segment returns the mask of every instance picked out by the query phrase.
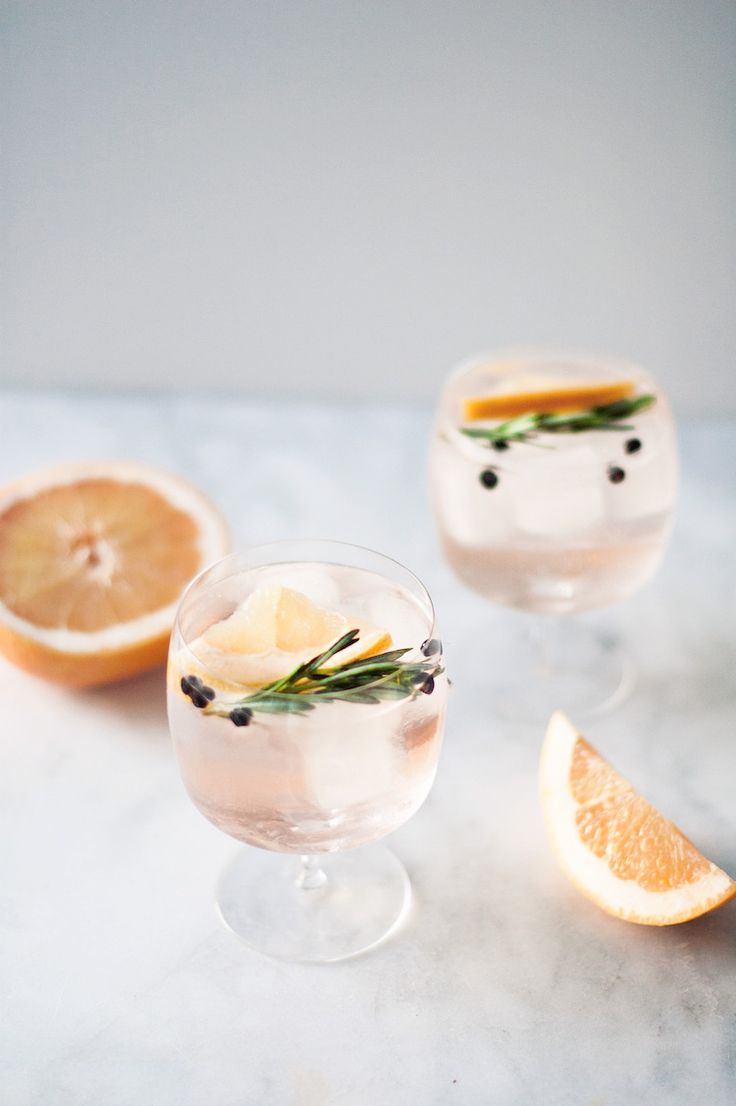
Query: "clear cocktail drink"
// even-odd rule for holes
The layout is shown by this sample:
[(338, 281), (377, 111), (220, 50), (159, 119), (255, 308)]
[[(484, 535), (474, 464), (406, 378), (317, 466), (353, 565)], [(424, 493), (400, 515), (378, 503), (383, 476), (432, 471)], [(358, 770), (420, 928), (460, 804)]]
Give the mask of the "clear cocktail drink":
[[(244, 850), (221, 881), (219, 906), (227, 923), (253, 946), (283, 959), (336, 960), (375, 943), (397, 921), (407, 901), (408, 879), (395, 857), (379, 846), (345, 852), (378, 840), (405, 822), (423, 802), (435, 777), (448, 690), (431, 602), (421, 583), (399, 564), (369, 551), (327, 542), (287, 542), (227, 558), (196, 579), (182, 600), (171, 642), (168, 675), (168, 716), (182, 778), (194, 805), (220, 830), (257, 849)], [(272, 853), (287, 854), (281, 867)]]
[[(676, 491), (677, 469), (674, 427), (667, 400), (649, 376), (638, 367), (616, 362), (537, 354), (479, 359), (464, 365), (450, 377), (442, 396), (432, 442), (431, 471), (434, 511), (445, 557), (458, 576), (470, 587), (494, 602), (534, 612), (565, 613), (606, 606), (623, 598), (641, 586), (657, 568), (670, 532)], [(616, 402), (630, 404), (632, 412), (624, 417), (585, 418), (593, 410), (612, 409)], [(626, 399), (597, 403), (619, 393), (630, 384)], [(653, 403), (635, 406), (644, 396), (654, 396)], [(572, 407), (564, 408), (566, 390)], [(549, 394), (558, 396), (550, 406)]]
[[(226, 663), (220, 671), (209, 669), (181, 639), (171, 653), (169, 680), (169, 715), (182, 777), (190, 797), (201, 812), (221, 830), (249, 844), (278, 851), (325, 852), (355, 847), (391, 832), (413, 814), (426, 797), (435, 775), (446, 692), (444, 677), (436, 679), (433, 694), (373, 703), (338, 701), (321, 704), (309, 712), (256, 715), (248, 728), (236, 727), (229, 718), (203, 715), (180, 690), (182, 677), (199, 673), (224, 701), (238, 700), (246, 689), (233, 682)], [(237, 602), (242, 602), (257, 589), (275, 584), (293, 589), (324, 608), (344, 613), (349, 622), (366, 622), (386, 628), (396, 646), (408, 645), (418, 660), (424, 659), (419, 648), (431, 630), (431, 616), (411, 592), (371, 571), (336, 565), (286, 564), (249, 570), (204, 589), (189, 617), (196, 620), (198, 634)], [(214, 664), (211, 654), (204, 661)]]

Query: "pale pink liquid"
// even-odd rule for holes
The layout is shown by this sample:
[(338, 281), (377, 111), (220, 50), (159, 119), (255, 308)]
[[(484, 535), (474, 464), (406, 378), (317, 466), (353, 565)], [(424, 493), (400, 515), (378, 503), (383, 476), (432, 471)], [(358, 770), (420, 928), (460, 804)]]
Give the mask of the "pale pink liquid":
[[(230, 720), (203, 716), (179, 690), (180, 678), (191, 670), (193, 660), (182, 640), (173, 641), (169, 669), (169, 720), (184, 784), (197, 808), (221, 830), (242, 841), (267, 849), (305, 854), (351, 848), (385, 835), (406, 821), (422, 803), (432, 784), (439, 754), (447, 689), (445, 676), (438, 678), (432, 695), (419, 694), (415, 699), (370, 705), (337, 702), (323, 705), (304, 715), (258, 715), (250, 727), (236, 728)], [(417, 651), (413, 659), (421, 659), (418, 647), (431, 631), (431, 616), (410, 592), (373, 572), (334, 565), (283, 565), (249, 571), (228, 582), (227, 593), (238, 602), (259, 584), (278, 580), (305, 593), (317, 603), (353, 615), (360, 615), (391, 632), (394, 648), (409, 646)], [(223, 587), (213, 589), (211, 622), (222, 616)], [(199, 631), (206, 620), (206, 594), (201, 605)], [(238, 689), (231, 687), (221, 694), (237, 695)]]
[[(605, 606), (624, 598), (643, 584), (656, 570), (669, 537), (676, 492), (677, 468), (674, 428), (667, 401), (649, 378), (638, 368), (529, 356), (489, 375), (479, 361), (453, 375), (443, 395), (433, 436), (431, 470), (434, 511), (444, 553), (453, 570), (470, 588), (498, 603), (540, 613), (564, 613)], [(655, 406), (633, 418), (633, 430), (588, 431), (574, 435), (539, 436), (535, 444), (515, 443), (501, 453), (460, 434), (462, 396), (514, 390), (532, 372), (542, 388), (546, 378), (552, 387), (568, 380), (595, 382), (634, 378), (640, 390), (657, 394)], [(495, 469), (498, 485), (488, 490), (478, 478), (485, 468)], [(616, 485), (607, 477), (610, 465), (624, 469), (625, 479)], [(637, 437), (642, 447), (635, 453), (626, 453), (625, 442)]]

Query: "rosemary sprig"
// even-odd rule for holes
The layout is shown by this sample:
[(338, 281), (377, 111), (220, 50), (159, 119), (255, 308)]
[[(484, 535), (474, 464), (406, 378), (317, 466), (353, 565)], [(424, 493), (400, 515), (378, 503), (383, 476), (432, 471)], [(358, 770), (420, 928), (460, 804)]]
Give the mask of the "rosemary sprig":
[(340, 701), (369, 704), (415, 697), (420, 693), (432, 694), (436, 677), (444, 671), (440, 663), (441, 645), (434, 639), (423, 644), (422, 651), (426, 659), (417, 663), (403, 660), (408, 648), (396, 649), (341, 665), (329, 665), (332, 658), (356, 642), (359, 637), (359, 630), (350, 630), (324, 652), (298, 666), (288, 675), (261, 688), (249, 695), (233, 701), (218, 701), (212, 688), (205, 686), (199, 678), (191, 675), (182, 677), (181, 689), (204, 714), (230, 718), (236, 726), (249, 726), (255, 712), (274, 714), (292, 713), (302, 714), (312, 710), (319, 704)]
[(461, 432), (468, 437), (483, 441), (492, 446), (499, 443), (524, 442), (535, 444), (534, 439), (541, 433), (577, 433), (590, 430), (631, 430), (632, 426), (622, 421), (652, 406), (657, 398), (653, 395), (646, 394), (629, 399), (623, 399), (604, 405), (594, 407), (584, 411), (571, 413), (531, 413), (519, 416), (490, 428), (460, 427)]

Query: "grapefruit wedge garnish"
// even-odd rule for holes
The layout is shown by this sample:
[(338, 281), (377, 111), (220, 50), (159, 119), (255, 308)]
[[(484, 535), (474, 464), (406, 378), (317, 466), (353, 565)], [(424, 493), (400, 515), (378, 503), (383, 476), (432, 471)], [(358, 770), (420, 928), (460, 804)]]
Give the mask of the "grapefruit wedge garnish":
[(21, 478), (0, 492), (0, 652), (16, 664), (37, 675), (71, 686), (93, 685), (124, 678), (163, 662), (179, 596), (191, 577), (228, 550), (226, 525), (213, 505), (189, 484), (166, 472), (135, 463), (106, 461), (62, 465)]
[(336, 654), (329, 664), (337, 666), (379, 653), (391, 645), (391, 634), (359, 618), (353, 618), (315, 605), (308, 597), (293, 589), (274, 584), (258, 588), (228, 617), (215, 623), (189, 645), (196, 671), (198, 661), (204, 669), (194, 673), (205, 675), (211, 684), (223, 681), (252, 686), (263, 686), (289, 674), (300, 664), (321, 654), (349, 630), (358, 629), (359, 636), (355, 643)]
[(463, 417), (465, 421), (508, 419), (527, 414), (560, 413), (584, 410), (613, 403), (630, 397), (634, 393), (635, 385), (632, 380), (593, 384), (566, 385), (542, 390), (531, 390), (514, 393), (499, 393), (487, 396), (467, 397), (463, 400)]
[(557, 711), (550, 719), (541, 755), (540, 772), (541, 798), (549, 836), (559, 864), (577, 888), (611, 915), (636, 923), (661, 926), (688, 921), (710, 911), (736, 896), (736, 882), (706, 858), (675, 826), (636, 792), (576, 730), (563, 714)]

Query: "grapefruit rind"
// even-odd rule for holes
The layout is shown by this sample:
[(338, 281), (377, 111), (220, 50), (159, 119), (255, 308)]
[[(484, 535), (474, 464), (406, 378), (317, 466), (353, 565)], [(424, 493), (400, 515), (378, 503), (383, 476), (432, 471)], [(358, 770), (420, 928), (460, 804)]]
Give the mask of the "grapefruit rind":
[(616, 402), (631, 396), (635, 389), (634, 381), (628, 380), (608, 383), (561, 386), (553, 388), (511, 393), (498, 393), (487, 396), (472, 396), (464, 398), (462, 407), (464, 421), (472, 421), (515, 418), (526, 414), (559, 413), (583, 410)]
[[(0, 652), (14, 664), (33, 674), (63, 685), (81, 687), (113, 682), (142, 672), (165, 662), (169, 637), (179, 600), (174, 601), (141, 616), (92, 632), (38, 626), (18, 616), (0, 598)], [(192, 517), (197, 526), (198, 572), (229, 550), (229, 534), (224, 520), (210, 501), (191, 485), (163, 470), (136, 462), (107, 460), (103, 461), (69, 463), (27, 474), (0, 490), (0, 517), (12, 505), (48, 489), (66, 486), (91, 479), (109, 479), (125, 484), (141, 484), (159, 493), (168, 503)]]
[[(648, 891), (633, 880), (621, 880), (611, 871), (605, 858), (600, 858), (580, 839), (575, 817), (580, 807), (570, 789), (570, 770), (576, 745), (580, 736), (565, 715), (558, 711), (553, 714), (548, 725), (540, 761), (540, 792), (548, 835), (557, 860), (563, 871), (578, 889), (608, 913), (624, 920), (644, 925), (663, 926), (685, 922), (715, 909), (736, 895), (736, 882), (709, 860), (704, 874), (692, 882), (664, 891)], [(619, 777), (623, 789), (631, 789), (627, 781)]]

